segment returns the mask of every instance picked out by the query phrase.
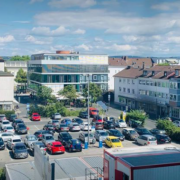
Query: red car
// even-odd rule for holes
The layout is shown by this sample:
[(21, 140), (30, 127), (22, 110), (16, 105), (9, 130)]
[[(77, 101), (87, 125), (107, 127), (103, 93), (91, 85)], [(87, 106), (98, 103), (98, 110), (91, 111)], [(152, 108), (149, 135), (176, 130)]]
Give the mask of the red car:
[(52, 143), (47, 144), (47, 150), (51, 153), (49, 154), (63, 153), (65, 152), (65, 148), (64, 147), (61, 143), (61, 142), (56, 141), (54, 142), (50, 142)]
[(32, 113), (32, 115), (31, 120), (34, 121), (40, 121), (41, 120), (41, 116), (37, 113)]
[(104, 122), (101, 116), (95, 116), (92, 121), (93, 122), (98, 122), (103, 123)]

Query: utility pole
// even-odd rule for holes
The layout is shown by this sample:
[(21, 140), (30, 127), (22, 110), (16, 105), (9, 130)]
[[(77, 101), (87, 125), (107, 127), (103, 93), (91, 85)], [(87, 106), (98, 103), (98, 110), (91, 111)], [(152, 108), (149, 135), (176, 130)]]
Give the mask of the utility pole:
[(89, 145), (89, 129), (90, 125), (89, 112), (89, 80), (90, 82), (89, 73), (87, 77), (88, 77), (88, 147)]

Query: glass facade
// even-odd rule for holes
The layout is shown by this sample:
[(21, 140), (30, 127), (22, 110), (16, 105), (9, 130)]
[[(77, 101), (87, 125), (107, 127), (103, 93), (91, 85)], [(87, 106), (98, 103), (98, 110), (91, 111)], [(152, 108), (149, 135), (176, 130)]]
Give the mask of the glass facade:
[(166, 81), (162, 82), (157, 81), (145, 80), (139, 80), (139, 84), (141, 85), (152, 86), (156, 86), (160, 87), (169, 88), (169, 82), (164, 82)]
[(40, 54), (36, 55), (32, 55), (31, 57), (31, 60), (79, 60), (79, 56), (75, 55), (61, 56), (63, 55), (49, 55)]

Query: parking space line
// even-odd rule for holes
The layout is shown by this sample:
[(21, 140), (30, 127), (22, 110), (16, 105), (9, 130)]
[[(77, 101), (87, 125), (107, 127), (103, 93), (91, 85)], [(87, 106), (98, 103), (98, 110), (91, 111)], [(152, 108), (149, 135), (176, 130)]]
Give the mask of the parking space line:
[(35, 124), (34, 126), (38, 131), (39, 129)]

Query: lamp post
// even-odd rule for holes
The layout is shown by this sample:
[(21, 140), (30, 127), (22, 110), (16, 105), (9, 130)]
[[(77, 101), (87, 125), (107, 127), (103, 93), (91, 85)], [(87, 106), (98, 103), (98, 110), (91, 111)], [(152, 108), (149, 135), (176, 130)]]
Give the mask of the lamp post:
[(89, 79), (89, 74), (87, 75), (88, 79), (88, 147), (89, 145), (89, 128), (90, 124), (89, 113), (89, 83), (90, 79), (89, 81), (90, 77)]

